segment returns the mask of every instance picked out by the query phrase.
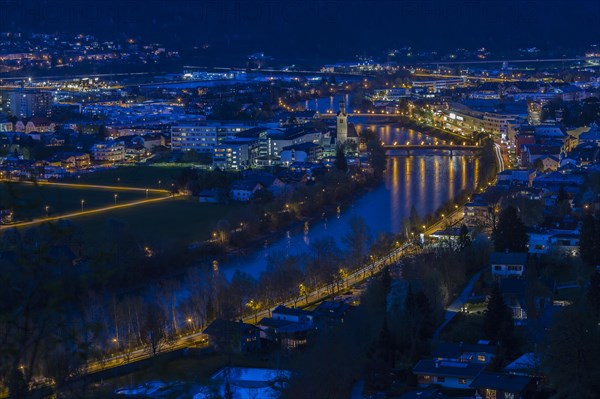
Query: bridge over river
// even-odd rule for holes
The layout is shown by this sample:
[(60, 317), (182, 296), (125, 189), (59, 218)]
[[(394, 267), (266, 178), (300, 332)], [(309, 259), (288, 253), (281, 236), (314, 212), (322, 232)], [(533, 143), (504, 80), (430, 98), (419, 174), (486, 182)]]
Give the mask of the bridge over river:
[(418, 151), (421, 154), (425, 154), (430, 153), (434, 155), (442, 155), (439, 153), (443, 153), (453, 157), (455, 151), (465, 152), (466, 151), (476, 152), (482, 148), (478, 145), (456, 144), (451, 143), (447, 144), (424, 143), (418, 144), (399, 144), (396, 143), (392, 144), (384, 144), (383, 146), (387, 154), (392, 156), (395, 155), (405, 155), (410, 156), (412, 152)]

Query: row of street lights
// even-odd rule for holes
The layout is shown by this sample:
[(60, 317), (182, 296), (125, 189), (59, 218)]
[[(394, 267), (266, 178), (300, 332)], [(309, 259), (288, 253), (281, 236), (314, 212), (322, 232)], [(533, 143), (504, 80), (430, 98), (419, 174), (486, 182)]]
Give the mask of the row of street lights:
[[(45, 205), (44, 207), (45, 217), (48, 218), (49, 216), (49, 211), (50, 207), (49, 205)], [(84, 212), (84, 208), (85, 200), (83, 199), (80, 200), (81, 212)], [(116, 194), (113, 194), (114, 202), (115, 207), (117, 204), (118, 194), (114, 193)], [(146, 189), (146, 198), (148, 198), (148, 189)]]

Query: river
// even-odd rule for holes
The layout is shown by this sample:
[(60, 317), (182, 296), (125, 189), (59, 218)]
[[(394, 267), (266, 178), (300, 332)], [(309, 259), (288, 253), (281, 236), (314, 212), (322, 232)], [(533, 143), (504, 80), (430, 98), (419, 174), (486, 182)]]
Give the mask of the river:
[[(339, 246), (343, 247), (339, 239), (346, 234), (350, 219), (356, 215), (363, 217), (370, 229), (372, 237), (383, 232), (399, 233), (402, 229), (403, 220), (409, 216), (413, 204), (421, 216), (430, 213), (465, 189), (473, 189), (479, 173), (479, 160), (469, 154), (456, 154), (452, 157), (445, 155), (417, 154), (410, 156), (389, 157), (383, 183), (374, 189), (366, 193), (341, 210), (339, 214), (327, 217), (305, 228), (286, 232), (283, 236), (263, 248), (255, 250), (246, 255), (229, 259), (220, 265), (221, 273), (230, 278), (237, 269), (256, 277), (267, 267), (269, 254), (282, 253), (286, 255), (297, 255), (309, 251), (311, 242), (323, 237), (332, 236), (338, 239)], [(385, 143), (402, 142), (415, 143), (432, 140), (418, 132), (392, 124), (375, 125), (359, 124), (357, 130), (368, 128), (375, 130)]]

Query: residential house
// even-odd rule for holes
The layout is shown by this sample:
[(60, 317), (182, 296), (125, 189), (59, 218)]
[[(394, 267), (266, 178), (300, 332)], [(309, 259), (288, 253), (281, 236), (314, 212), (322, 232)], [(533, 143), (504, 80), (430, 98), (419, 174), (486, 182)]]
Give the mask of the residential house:
[(283, 349), (291, 350), (305, 348), (311, 335), (315, 329), (312, 323), (289, 323), (278, 328), (278, 337)]
[(125, 159), (132, 162), (136, 162), (141, 160), (145, 158), (149, 154), (147, 149), (142, 145), (138, 144), (125, 145)]
[(91, 166), (91, 162), (90, 155), (85, 152), (64, 152), (56, 154), (55, 159), (60, 160), (60, 166), (68, 171), (81, 170), (85, 169)]
[(563, 148), (563, 144), (529, 144), (521, 146), (521, 165), (524, 166), (534, 165), (536, 162), (536, 160), (543, 158), (547, 156), (553, 156), (558, 159), (560, 159)]
[(558, 193), (562, 187), (566, 192), (574, 193), (578, 192), (585, 179), (585, 175), (574, 173), (568, 173), (559, 171), (557, 172), (552, 172), (543, 174), (536, 177), (533, 183), (533, 187), (543, 188), (553, 193)]
[(480, 341), (476, 344), (461, 343), (442, 343), (432, 350), (432, 358), (442, 361), (451, 361), (477, 363), (484, 364), (488, 364), (495, 358), (497, 351), (497, 346), (491, 345), (489, 341)]
[(255, 351), (260, 348), (260, 328), (240, 321), (233, 321), (218, 319), (213, 321), (203, 332), (208, 336), (209, 345), (217, 351), (223, 352), (240, 353)]
[(532, 201), (539, 201), (543, 199), (544, 194), (544, 190), (539, 188), (527, 187), (512, 187), (510, 191), (507, 196), (507, 198), (516, 199), (524, 199)]
[(524, 272), (527, 261), (527, 253), (515, 252), (493, 252), (490, 257), (489, 262), (491, 269), (492, 275), (495, 279), (507, 277), (522, 277)]
[(317, 325), (321, 326), (334, 325), (343, 323), (345, 317), (347, 313), (351, 308), (351, 305), (343, 302), (331, 301), (322, 301), (313, 312), (314, 321)]
[(540, 356), (530, 352), (524, 354), (503, 368), (506, 373), (517, 375), (535, 377), (540, 377), (542, 364)]
[(278, 305), (272, 312), (272, 318), (279, 320), (284, 320), (289, 322), (302, 323), (312, 323), (312, 313), (298, 308), (289, 308), (283, 305)]
[(486, 226), (490, 226), (491, 216), (491, 212), (489, 205), (484, 203), (478, 202), (470, 202), (465, 204), (463, 209), (464, 215), (464, 224), (468, 227)]
[(536, 171), (532, 169), (507, 169), (497, 174), (498, 184), (504, 184), (510, 186), (520, 186), (531, 187), (534, 179), (536, 175)]
[(204, 203), (218, 203), (220, 199), (220, 191), (217, 189), (206, 189), (199, 192), (199, 202)]
[(515, 375), (502, 373), (484, 372), (477, 376), (470, 386), (476, 389), (475, 399), (525, 399), (527, 396), (535, 391), (535, 384), (533, 379), (527, 376)]
[(144, 146), (148, 151), (152, 151), (157, 147), (162, 147), (166, 146), (165, 136), (161, 134), (146, 134), (142, 136), (135, 136), (131, 138), (131, 143)]
[(591, 165), (600, 162), (600, 148), (597, 144), (591, 143), (582, 143), (570, 151), (560, 162), (560, 167), (570, 163), (578, 167), (583, 167)]
[(290, 189), (289, 185), (279, 178), (270, 173), (264, 172), (252, 171), (248, 171), (244, 173), (244, 179), (250, 181), (255, 181), (261, 184), (265, 188), (269, 191), (275, 196), (281, 195), (281, 194), (286, 192)]
[(529, 229), (528, 232), (529, 241), (528, 242), (528, 252), (531, 254), (547, 254), (550, 250), (550, 238), (556, 234), (556, 232), (552, 230), (542, 229)]
[(123, 141), (106, 141), (94, 144), (91, 150), (92, 154), (94, 160), (98, 162), (103, 162), (112, 163), (121, 162), (125, 160), (125, 147)]
[(582, 143), (589, 144), (593, 144), (597, 146), (600, 146), (600, 129), (597, 124), (592, 124), (587, 132), (580, 134), (578, 138), (580, 144)]
[(18, 120), (14, 125), (14, 131), (17, 132), (29, 134), (54, 132), (56, 126), (53, 122), (48, 119), (44, 117), (34, 117), (28, 120)]
[(448, 361), (442, 361), (434, 359), (425, 359), (420, 361), (413, 367), (412, 371), (417, 377), (418, 384), (422, 386), (439, 385), (445, 388), (460, 389), (468, 389), (477, 376), (481, 374), (486, 366), (485, 364), (464, 362)]
[(536, 163), (543, 172), (554, 171), (558, 170), (559, 166), (560, 166), (560, 162), (559, 158), (553, 155), (543, 155), (536, 160)]
[(439, 243), (444, 244), (455, 245), (459, 243), (461, 236), (461, 227), (449, 227), (447, 228), (438, 230), (431, 234), (430, 237), (436, 239)]
[(0, 116), (0, 133), (7, 132), (12, 132), (13, 130), (13, 124), (11, 121)]
[(554, 290), (554, 281), (540, 279), (533, 281), (528, 281), (524, 279), (504, 278), (499, 280), (499, 288), (505, 303), (511, 310), (515, 324), (520, 325), (524, 323), (528, 318), (536, 319), (538, 315), (543, 313), (544, 309), (551, 304), (551, 300)]
[(563, 233), (554, 235), (550, 239), (550, 245), (553, 251), (561, 255), (578, 256), (580, 252), (580, 236), (579, 232), (574, 232), (572, 233)]
[(250, 201), (255, 193), (259, 190), (264, 189), (264, 185), (254, 180), (240, 180), (232, 183), (229, 193), (232, 200), (242, 202), (246, 202)]
[(261, 337), (273, 341), (278, 341), (283, 349), (291, 350), (305, 347), (311, 334), (315, 328), (312, 319), (312, 313), (298, 308), (290, 308), (280, 305), (272, 311), (272, 317), (261, 319), (257, 326), (261, 329)]
[(534, 135), (537, 143), (542, 144), (555, 143), (559, 143), (563, 145), (565, 140), (568, 136), (566, 132), (562, 128), (560, 125), (540, 125), (534, 127)]

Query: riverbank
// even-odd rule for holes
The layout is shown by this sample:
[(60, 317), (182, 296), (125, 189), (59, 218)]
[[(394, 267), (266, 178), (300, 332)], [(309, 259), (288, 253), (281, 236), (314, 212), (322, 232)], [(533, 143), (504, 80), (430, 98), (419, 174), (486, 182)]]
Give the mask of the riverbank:
[(423, 134), (435, 137), (443, 140), (450, 141), (454, 141), (459, 140), (469, 145), (473, 145), (476, 144), (476, 140), (469, 138), (464, 137), (454, 133), (432, 126), (419, 123), (413, 119), (405, 116), (399, 116), (398, 119), (399, 123), (404, 127), (415, 130), (419, 131)]
[(228, 246), (226, 252), (235, 256), (242, 256), (246, 255), (248, 251), (255, 250), (266, 246), (272, 242), (280, 239), (288, 233), (292, 234), (296, 232), (300, 229), (304, 229), (307, 223), (310, 225), (321, 221), (330, 216), (336, 215), (343, 211), (344, 208), (354, 202), (359, 198), (383, 183), (380, 179), (377, 184), (366, 187), (360, 187), (358, 190), (354, 191), (352, 196), (336, 204), (330, 204), (320, 210), (290, 222), (290, 223), (275, 230), (252, 239), (247, 243), (241, 246)]

